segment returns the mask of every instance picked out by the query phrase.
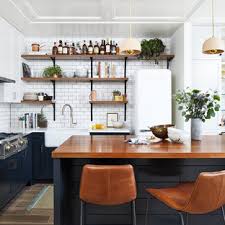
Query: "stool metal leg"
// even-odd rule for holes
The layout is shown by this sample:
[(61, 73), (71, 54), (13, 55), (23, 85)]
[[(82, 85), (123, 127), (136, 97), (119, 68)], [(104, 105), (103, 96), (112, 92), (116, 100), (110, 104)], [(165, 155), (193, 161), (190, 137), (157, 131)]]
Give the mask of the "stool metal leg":
[(223, 217), (224, 225), (225, 223), (225, 214), (223, 206), (221, 208)]
[(149, 199), (147, 196), (146, 203), (146, 207), (145, 220), (145, 225), (148, 225), (148, 218), (149, 204)]
[(189, 223), (189, 214), (187, 212), (186, 217), (186, 225), (190, 224)]
[(135, 201), (134, 199), (131, 203), (132, 215), (132, 225), (136, 225), (136, 212)]
[(181, 221), (181, 225), (185, 225), (184, 220), (183, 214), (180, 212), (177, 213), (179, 214)]
[(80, 225), (85, 225), (85, 204), (81, 199), (80, 204)]

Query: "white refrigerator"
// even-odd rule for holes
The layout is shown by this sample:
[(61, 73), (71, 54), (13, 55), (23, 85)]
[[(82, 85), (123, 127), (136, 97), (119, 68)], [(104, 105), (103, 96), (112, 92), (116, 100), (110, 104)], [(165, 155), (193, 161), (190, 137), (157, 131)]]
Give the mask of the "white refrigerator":
[(135, 100), (134, 111), (135, 114), (134, 119), (135, 134), (139, 135), (150, 129), (148, 128), (155, 125), (166, 124), (171, 124), (172, 120), (172, 102), (171, 79), (171, 71), (167, 69), (147, 69), (145, 70), (140, 70), (135, 76), (135, 85), (134, 96)]

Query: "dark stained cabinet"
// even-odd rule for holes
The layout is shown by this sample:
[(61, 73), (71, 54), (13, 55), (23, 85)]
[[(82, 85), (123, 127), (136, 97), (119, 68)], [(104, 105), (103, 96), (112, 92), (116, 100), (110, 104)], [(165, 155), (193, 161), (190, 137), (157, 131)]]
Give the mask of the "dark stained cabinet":
[(45, 147), (44, 133), (33, 133), (32, 136), (32, 172), (33, 182), (52, 180), (53, 178), (53, 161), (51, 157), (51, 152), (55, 149), (53, 148), (49, 148)]

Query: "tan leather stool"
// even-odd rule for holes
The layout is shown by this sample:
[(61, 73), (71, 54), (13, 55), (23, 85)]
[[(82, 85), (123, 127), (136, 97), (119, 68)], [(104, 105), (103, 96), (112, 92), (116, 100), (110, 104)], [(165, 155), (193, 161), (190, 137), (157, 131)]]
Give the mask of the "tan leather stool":
[[(196, 181), (191, 183), (183, 183), (171, 188), (164, 188), (158, 189), (150, 188), (145, 190), (159, 200), (164, 203), (168, 206), (178, 211), (180, 216), (182, 225), (184, 225), (183, 213), (187, 213), (187, 225), (188, 223), (188, 214), (205, 214), (216, 210), (221, 208), (224, 222), (225, 222), (225, 216), (223, 207), (225, 204), (225, 171), (218, 172), (201, 172)], [(147, 203), (146, 216), (146, 220), (147, 222), (148, 210), (148, 205)]]
[(136, 192), (136, 185), (134, 173), (132, 165), (85, 165), (83, 168), (82, 173), (80, 187), (81, 211), (80, 209), (80, 225), (84, 225), (84, 203), (90, 203), (98, 205), (109, 206), (124, 204), (130, 202), (131, 202), (132, 214), (132, 224), (136, 225), (136, 220), (135, 201), (137, 193)]

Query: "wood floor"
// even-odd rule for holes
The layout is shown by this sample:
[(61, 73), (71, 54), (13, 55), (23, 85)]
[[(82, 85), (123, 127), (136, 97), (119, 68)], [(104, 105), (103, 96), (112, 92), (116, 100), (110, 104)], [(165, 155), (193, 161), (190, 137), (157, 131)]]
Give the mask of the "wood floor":
[(49, 225), (53, 224), (53, 210), (45, 209), (32, 209), (31, 211), (27, 211), (26, 209), (35, 195), (40, 192), (44, 185), (42, 184), (38, 184), (28, 187), (24, 188), (24, 189), (15, 199), (10, 202), (6, 208), (1, 211), (0, 216), (0, 225)]

